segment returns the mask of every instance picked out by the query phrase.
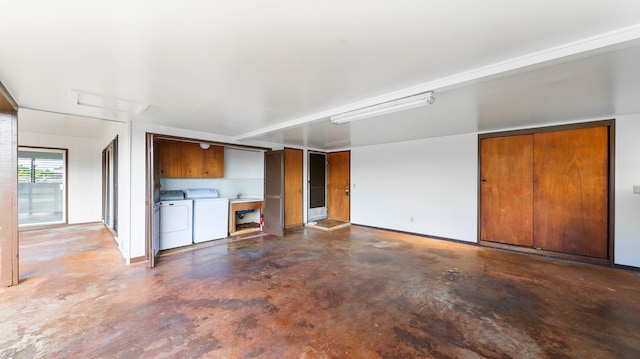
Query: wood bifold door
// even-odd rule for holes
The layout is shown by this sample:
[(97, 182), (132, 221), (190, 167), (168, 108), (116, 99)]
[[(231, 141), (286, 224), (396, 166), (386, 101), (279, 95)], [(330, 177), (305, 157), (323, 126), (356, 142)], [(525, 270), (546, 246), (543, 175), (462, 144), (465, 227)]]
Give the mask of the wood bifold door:
[(327, 158), (327, 201), (328, 209), (327, 218), (334, 219), (345, 221), (350, 221), (350, 151), (342, 151), (338, 152), (328, 153)]
[(609, 214), (611, 131), (610, 121), (606, 125), (485, 138), (480, 138), (480, 241), (501, 243), (606, 260), (610, 259), (610, 222)]

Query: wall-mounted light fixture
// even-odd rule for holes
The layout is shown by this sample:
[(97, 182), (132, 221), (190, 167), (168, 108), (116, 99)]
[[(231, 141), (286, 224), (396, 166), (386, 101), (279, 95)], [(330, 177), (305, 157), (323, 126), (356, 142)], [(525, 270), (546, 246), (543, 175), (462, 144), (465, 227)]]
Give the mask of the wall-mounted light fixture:
[(202, 143), (202, 142), (199, 144), (202, 149), (205, 150), (209, 149), (210, 148), (210, 144), (208, 143)]
[(435, 99), (433, 90), (426, 92), (397, 99), (351, 111), (345, 112), (331, 117), (332, 124), (341, 124), (357, 120), (373, 117), (384, 114), (386, 114), (434, 103)]

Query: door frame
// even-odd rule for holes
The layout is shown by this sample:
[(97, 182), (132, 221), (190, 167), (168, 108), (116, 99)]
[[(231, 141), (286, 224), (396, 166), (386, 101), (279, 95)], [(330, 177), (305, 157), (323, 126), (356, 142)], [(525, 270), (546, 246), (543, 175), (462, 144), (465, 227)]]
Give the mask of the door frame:
[[(555, 257), (601, 264), (613, 265), (615, 262), (615, 239), (614, 235), (615, 219), (615, 119), (575, 123), (542, 127), (496, 132), (478, 134), (477, 149), (477, 196), (478, 200), (477, 205), (477, 243), (484, 246), (514, 250), (530, 253), (542, 254)], [(482, 139), (530, 134), (568, 130), (589, 128), (593, 127), (608, 127), (609, 129), (608, 202), (608, 259), (600, 259), (577, 255), (536, 249), (519, 247), (511, 245), (485, 241), (481, 241), (481, 203), (482, 199), (481, 192), (481, 143)]]
[(155, 194), (156, 190), (155, 186), (156, 182), (154, 167), (156, 156), (154, 145), (155, 135), (152, 133), (145, 133), (145, 159), (146, 177), (145, 216), (145, 234), (146, 236), (145, 257), (148, 262), (148, 267), (152, 268), (156, 266), (157, 262), (157, 257), (159, 250), (159, 243), (153, 239), (160, 235), (156, 232), (160, 229), (156, 227), (155, 208)]
[(112, 141), (103, 149), (102, 154), (102, 215), (105, 226), (116, 236), (118, 232), (118, 136), (116, 135)]

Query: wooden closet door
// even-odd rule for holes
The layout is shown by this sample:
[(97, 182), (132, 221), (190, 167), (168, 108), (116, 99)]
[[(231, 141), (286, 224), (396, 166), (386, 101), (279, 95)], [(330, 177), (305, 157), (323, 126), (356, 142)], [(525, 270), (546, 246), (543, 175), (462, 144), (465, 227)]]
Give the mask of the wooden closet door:
[(350, 151), (342, 151), (327, 154), (327, 192), (328, 218), (346, 221), (350, 220)]
[(587, 128), (534, 134), (534, 246), (543, 249), (600, 258), (608, 258), (608, 147), (609, 131), (608, 127)]
[(285, 168), (284, 189), (285, 193), (284, 206), (284, 222), (285, 228), (290, 228), (303, 225), (303, 151), (298, 149), (284, 148), (284, 164)]
[(526, 246), (533, 246), (533, 241), (532, 213), (533, 209), (533, 162), (533, 135), (521, 135), (515, 136), (481, 139), (481, 240)]

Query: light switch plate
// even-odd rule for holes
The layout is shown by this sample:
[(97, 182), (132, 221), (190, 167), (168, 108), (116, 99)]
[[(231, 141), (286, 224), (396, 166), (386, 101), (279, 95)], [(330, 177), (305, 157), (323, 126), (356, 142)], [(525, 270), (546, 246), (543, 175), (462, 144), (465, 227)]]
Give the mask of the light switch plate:
[(633, 188), (633, 193), (636, 194), (640, 194), (640, 185), (634, 185)]

